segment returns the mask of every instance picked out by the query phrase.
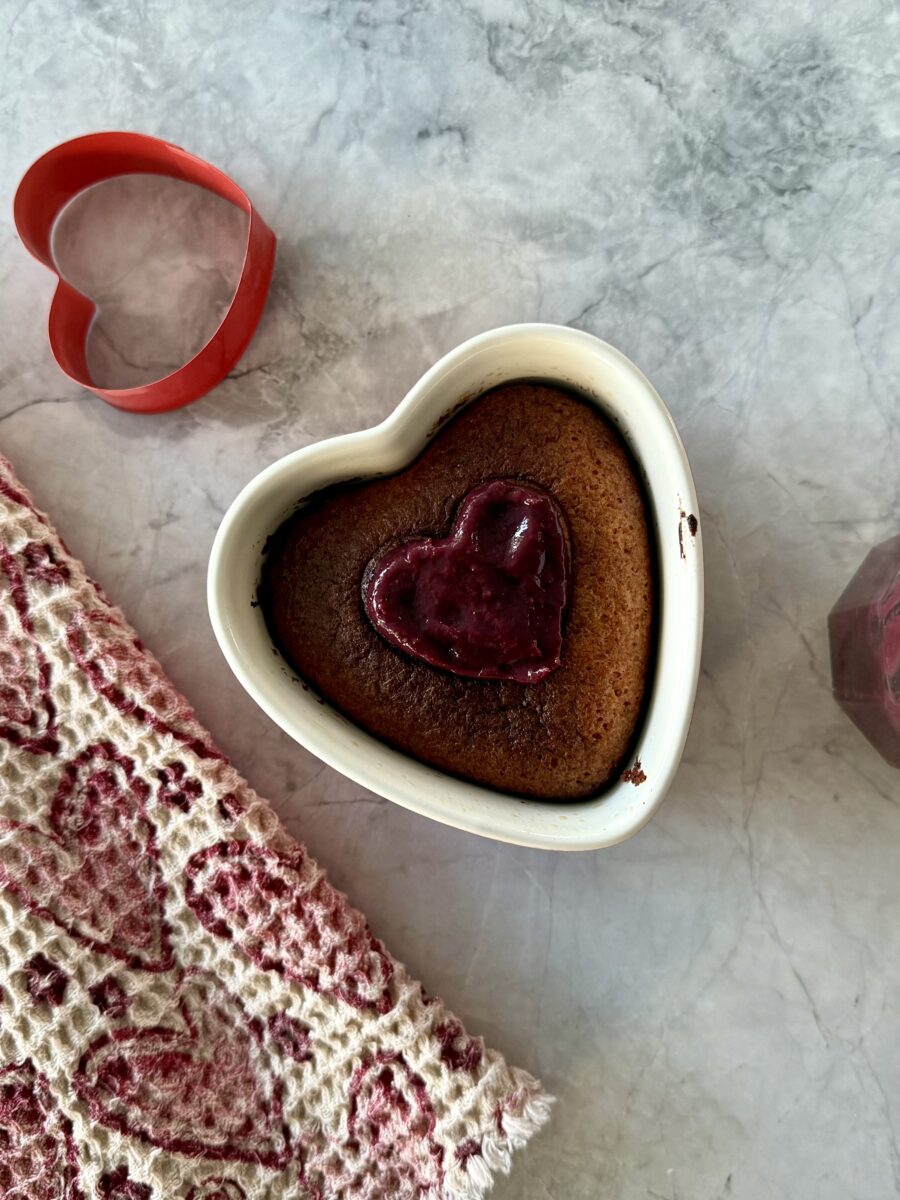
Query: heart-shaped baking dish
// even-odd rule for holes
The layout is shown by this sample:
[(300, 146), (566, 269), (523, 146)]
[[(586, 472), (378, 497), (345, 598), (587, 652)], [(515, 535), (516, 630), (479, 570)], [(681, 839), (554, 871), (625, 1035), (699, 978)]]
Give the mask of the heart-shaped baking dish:
[[(232, 503), (217, 532), (209, 563), (208, 602), (214, 631), (230, 667), (249, 694), (279, 726), (318, 757), (367, 788), (411, 810), (458, 828), (506, 842), (558, 850), (595, 849), (624, 840), (643, 826), (661, 802), (677, 770), (690, 723), (699, 671), (703, 617), (703, 563), (696, 494), (686, 454), (668, 411), (649, 381), (626, 357), (606, 343), (584, 332), (552, 325), (530, 324), (500, 328), (475, 337), (449, 353), (424, 375), (385, 421), (373, 428), (322, 441), (285, 456), (257, 475)], [(392, 748), (358, 727), (312, 692), (277, 652), (256, 599), (267, 539), (304, 499), (328, 485), (402, 471), (460, 407), (501, 383), (525, 379), (545, 381), (575, 390), (616, 425), (636, 462), (647, 493), (649, 517), (655, 538), (659, 584), (656, 651), (645, 709), (629, 764), (622, 778), (591, 799), (572, 802), (524, 800), (449, 776)]]

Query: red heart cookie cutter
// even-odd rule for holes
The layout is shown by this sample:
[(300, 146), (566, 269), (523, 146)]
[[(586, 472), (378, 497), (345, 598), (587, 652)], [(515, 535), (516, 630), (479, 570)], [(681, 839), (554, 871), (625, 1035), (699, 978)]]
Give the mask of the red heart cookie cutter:
[[(194, 401), (220, 382), (232, 369), (248, 345), (262, 313), (273, 273), (276, 239), (247, 196), (224, 172), (173, 144), (153, 137), (131, 132), (103, 132), (84, 136), (59, 144), (32, 164), (19, 184), (14, 201), (14, 221), (20, 237), (32, 255), (56, 274), (58, 283), (50, 309), (48, 331), (52, 351), (62, 371), (79, 385), (92, 391), (112, 405), (133, 412), (152, 413), (172, 410)], [(171, 374), (145, 385), (121, 389), (98, 388), (90, 378), (85, 355), (86, 340), (97, 305), (60, 276), (50, 251), (53, 224), (66, 204), (83, 190), (99, 182), (127, 174), (149, 174), (170, 177), (200, 186), (232, 203), (248, 215), (247, 241), (240, 275), (231, 304), (215, 332), (195, 356)]]

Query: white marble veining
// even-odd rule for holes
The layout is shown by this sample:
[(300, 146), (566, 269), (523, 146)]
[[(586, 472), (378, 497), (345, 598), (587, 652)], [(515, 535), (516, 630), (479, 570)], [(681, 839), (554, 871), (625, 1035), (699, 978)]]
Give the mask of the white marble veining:
[[(900, 1191), (900, 782), (836, 708), (829, 693), (825, 614), (870, 544), (900, 530), (900, 23), (895, 5), (868, 0), (826, 6), (806, 0), (594, 0), (351, 0), (276, 4), (0, 0), (3, 66), (0, 70), (0, 443), (70, 544), (126, 611), (226, 750), (368, 914), (396, 954), (511, 1058), (539, 1074), (559, 1098), (553, 1122), (495, 1191), (501, 1200), (770, 1200), (881, 1200)], [(565, 857), (490, 844), (394, 809), (326, 769), (273, 728), (231, 677), (209, 631), (204, 595), (206, 557), (220, 515), (246, 479), (284, 451), (383, 417), (426, 366), (463, 338), (491, 326), (530, 318), (579, 325), (616, 343), (649, 373), (673, 412), (689, 451), (701, 500), (708, 574), (708, 618), (701, 690), (684, 764), (663, 811), (635, 840), (606, 852)], [(259, 334), (231, 379), (188, 410), (149, 419), (120, 414), (68, 382), (52, 363), (44, 331), (51, 279), (20, 247), (9, 223), (13, 188), (29, 161), (62, 138), (113, 126), (162, 134), (220, 165), (246, 187), (280, 238), (276, 282)], [(228, 290), (231, 216), (137, 188), (85, 199), (61, 248), (74, 278), (92, 278), (106, 305), (94, 369), (125, 383), (186, 352)]]

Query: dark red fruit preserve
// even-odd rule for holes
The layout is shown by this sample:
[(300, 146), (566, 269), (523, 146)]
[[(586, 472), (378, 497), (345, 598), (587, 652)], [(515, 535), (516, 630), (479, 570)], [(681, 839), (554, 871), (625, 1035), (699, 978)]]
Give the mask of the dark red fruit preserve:
[(560, 508), (549, 494), (534, 485), (508, 480), (493, 480), (471, 490), (462, 500), (449, 536), (440, 539), (427, 537), (392, 547), (374, 557), (363, 575), (362, 594), (366, 613), (377, 632), (397, 649), (436, 667), (463, 676), (528, 684), (539, 682), (561, 664), (563, 618), (569, 595), (570, 569), (567, 529)]

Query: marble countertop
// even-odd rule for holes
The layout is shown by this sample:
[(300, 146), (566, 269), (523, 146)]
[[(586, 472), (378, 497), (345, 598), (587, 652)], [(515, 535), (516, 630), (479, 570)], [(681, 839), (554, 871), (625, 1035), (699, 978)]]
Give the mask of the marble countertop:
[[(0, 92), (0, 446), (92, 572), (120, 604), (235, 762), (364, 910), (394, 952), (500, 1050), (541, 1077), (558, 1098), (553, 1121), (494, 1191), (499, 1200), (879, 1199), (900, 1192), (900, 774), (878, 758), (830, 698), (825, 614), (870, 545), (900, 530), (900, 26), (894, 6), (866, 0), (825, 8), (798, 0), (639, 2), (378, 0), (239, 5), (0, 0), (4, 45)], [(214, 643), (203, 597), (207, 554), (223, 510), (252, 474), (287, 450), (381, 419), (427, 366), (463, 338), (498, 324), (534, 319), (576, 325), (614, 342), (648, 372), (671, 409), (693, 462), (705, 535), (708, 618), (699, 701), (682, 768), (664, 808), (636, 839), (604, 852), (563, 856), (494, 844), (438, 826), (364, 793), (283, 737), (237, 686)], [(273, 293), (257, 337), (229, 380), (190, 409), (147, 419), (116, 412), (66, 380), (51, 361), (44, 327), (52, 280), (19, 246), (10, 223), (12, 190), (28, 162), (62, 138), (112, 126), (164, 135), (220, 165), (246, 187), (281, 239)], [(115, 385), (153, 377), (183, 359), (214, 321), (234, 279), (234, 212), (168, 185), (131, 182), (84, 197), (58, 234), (60, 259), (104, 304), (90, 350), (97, 378)]]

